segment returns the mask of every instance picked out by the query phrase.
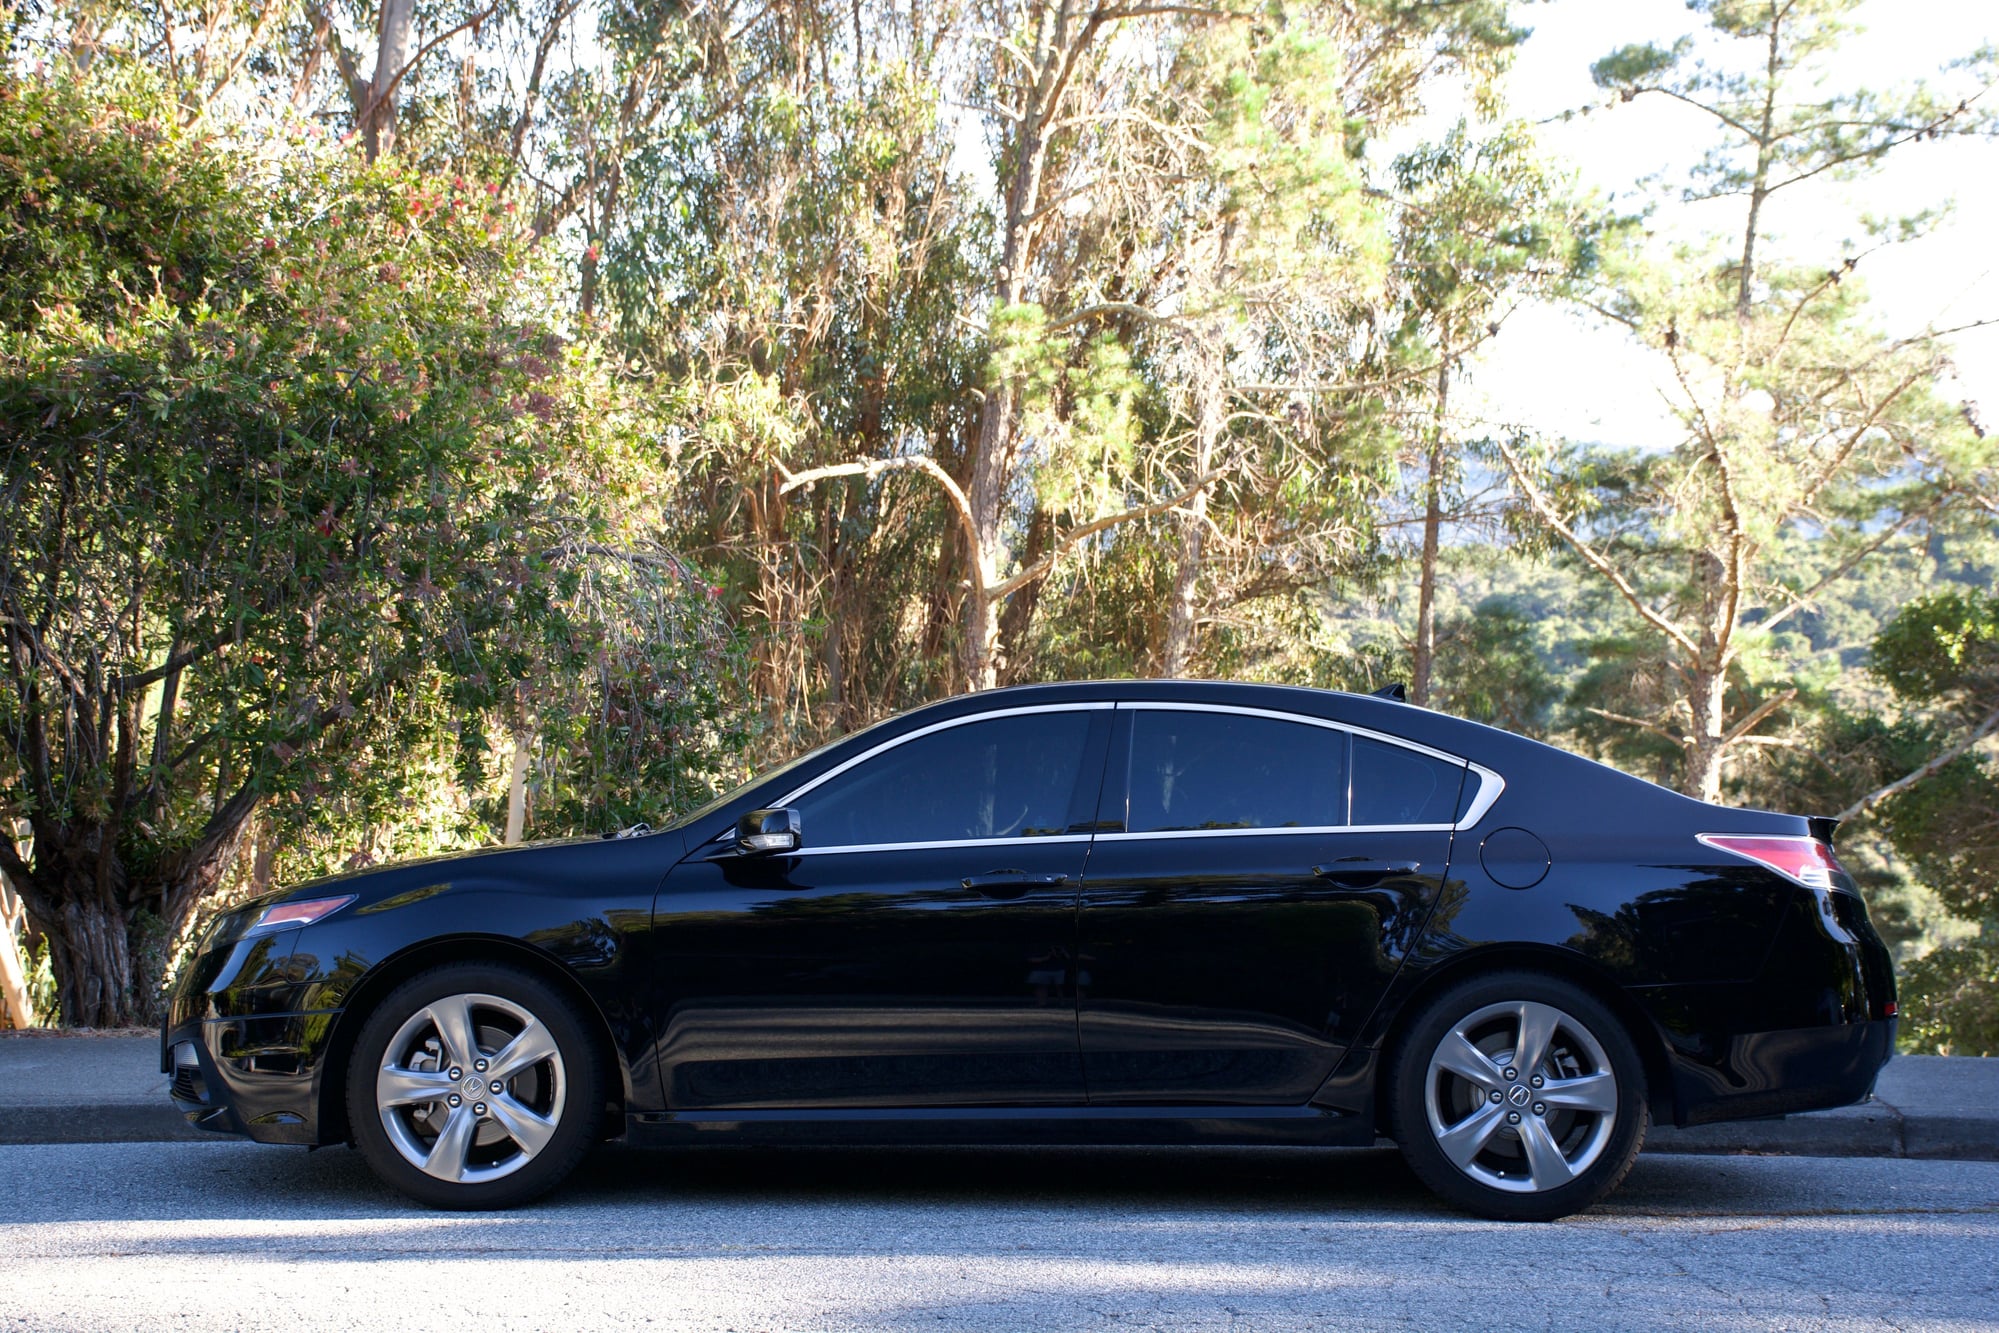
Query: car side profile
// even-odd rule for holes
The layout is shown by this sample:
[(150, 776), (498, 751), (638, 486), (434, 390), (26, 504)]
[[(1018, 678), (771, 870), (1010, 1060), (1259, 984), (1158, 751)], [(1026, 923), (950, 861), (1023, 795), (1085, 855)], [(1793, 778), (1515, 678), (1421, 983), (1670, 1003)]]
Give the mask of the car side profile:
[(1222, 682), (1116, 681), (1019, 687), (954, 698), (894, 717), (794, 760), (659, 831), (477, 852), (337, 876), (249, 902), (217, 919), (173, 991), (161, 1043), (174, 1100), (192, 1124), (276, 1144), (354, 1144), (386, 1182), (434, 1207), (507, 1207), (556, 1185), (595, 1142), (789, 1141), (1367, 1145), (1392, 1137), (1422, 1180), (1457, 1206), (1492, 1217), (1548, 1220), (1588, 1207), (1616, 1188), (1654, 1120), (1682, 1125), (1843, 1105), (1864, 1098), (1893, 1049), (1897, 1009), (1890, 958), (1831, 848), (1833, 821), (1705, 804), (1531, 740), (1380, 697)]

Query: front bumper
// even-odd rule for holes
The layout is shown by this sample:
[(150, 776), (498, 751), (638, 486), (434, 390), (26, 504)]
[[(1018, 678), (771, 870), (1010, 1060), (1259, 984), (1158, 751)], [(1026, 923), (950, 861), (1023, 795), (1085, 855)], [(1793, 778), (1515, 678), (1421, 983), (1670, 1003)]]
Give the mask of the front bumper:
[(219, 1019), (192, 1019), (162, 1027), (162, 1071), (173, 1075), (169, 1093), (175, 1107), (195, 1128), (243, 1135), (260, 1142), (311, 1145), (319, 1142), (319, 1107), (325, 1049), (339, 1011), (324, 1011)]
[(161, 1070), (172, 1076), (170, 1099), (192, 1126), (217, 1132), (240, 1134), (264, 1143), (317, 1144), (323, 1064), (339, 1010), (310, 1007), (323, 992), (311, 984), (317, 972), (316, 959), (297, 953), (299, 929), (242, 938), (221, 927), (187, 965), (169, 1001), (161, 1035)]

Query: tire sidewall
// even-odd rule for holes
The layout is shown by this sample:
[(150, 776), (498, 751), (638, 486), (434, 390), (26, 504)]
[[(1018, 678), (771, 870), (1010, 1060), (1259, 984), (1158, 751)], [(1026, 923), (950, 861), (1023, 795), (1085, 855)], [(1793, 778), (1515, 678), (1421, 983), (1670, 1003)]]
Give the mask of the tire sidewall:
[[(1627, 1174), (1642, 1144), (1648, 1117), (1644, 1069), (1639, 1053), (1624, 1024), (1588, 990), (1559, 978), (1535, 972), (1511, 971), (1469, 979), (1452, 986), (1422, 1008), (1399, 1044), (1392, 1064), (1388, 1103), (1391, 1132), (1409, 1165), (1428, 1186), (1458, 1207), (1503, 1220), (1552, 1220), (1586, 1209), (1612, 1192)], [(1566, 1185), (1542, 1192), (1516, 1193), (1492, 1188), (1463, 1173), (1442, 1151), (1431, 1132), (1425, 1104), (1428, 1065), (1441, 1039), (1464, 1017), (1490, 1004), (1530, 1000), (1560, 1009), (1589, 1030), (1603, 1048), (1618, 1085), (1618, 1107), (1612, 1133), (1598, 1159)]]
[[(374, 1172), (387, 1184), (427, 1206), (448, 1209), (502, 1209), (541, 1196), (570, 1173), (590, 1147), (603, 1100), (602, 1074), (593, 1044), (573, 1002), (538, 976), (504, 964), (461, 963), (444, 965), (422, 973), (399, 985), (370, 1012), (358, 1036), (347, 1072), (347, 1113), (354, 1141)], [(499, 1179), (480, 1183), (448, 1182), (430, 1176), (401, 1156), (383, 1126), (375, 1099), (376, 1077), (389, 1042), (412, 1013), (437, 1000), (464, 992), (496, 995), (521, 1005), (548, 1029), (560, 1053), (567, 1088), (557, 1129), (542, 1151), (519, 1169)]]

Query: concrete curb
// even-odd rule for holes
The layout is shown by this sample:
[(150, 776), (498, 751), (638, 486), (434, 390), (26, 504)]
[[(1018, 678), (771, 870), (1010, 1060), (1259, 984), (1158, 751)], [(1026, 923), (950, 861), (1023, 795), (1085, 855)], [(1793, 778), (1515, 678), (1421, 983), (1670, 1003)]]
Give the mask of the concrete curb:
[(0, 1106), (0, 1145), (200, 1141), (220, 1141), (220, 1136), (193, 1128), (163, 1099), (159, 1102), (114, 1102), (83, 1106)]
[[(1999, 1161), (1999, 1059), (1903, 1056), (1884, 1068), (1875, 1097), (1855, 1106), (1786, 1117), (1679, 1128), (1656, 1124), (1647, 1136), (1646, 1151), (1673, 1154), (1739, 1154)], [(70, 1143), (224, 1141), (225, 1137), (192, 1128), (167, 1100), (167, 1080), (158, 1071), (158, 1039), (146, 1036), (52, 1037), (0, 1040), (0, 1145)]]
[[(1904, 1158), (1999, 1161), (1999, 1122), (1963, 1117), (1941, 1117), (1911, 1122), (1887, 1106), (1872, 1102), (1864, 1107), (1775, 1119), (1705, 1125), (1685, 1129), (1656, 1124), (1648, 1133), (1645, 1152), (1673, 1155), (1767, 1155)], [(146, 1142), (223, 1142), (229, 1137), (193, 1129), (171, 1106), (148, 1102), (68, 1106), (0, 1106), (0, 1146), (28, 1144)]]

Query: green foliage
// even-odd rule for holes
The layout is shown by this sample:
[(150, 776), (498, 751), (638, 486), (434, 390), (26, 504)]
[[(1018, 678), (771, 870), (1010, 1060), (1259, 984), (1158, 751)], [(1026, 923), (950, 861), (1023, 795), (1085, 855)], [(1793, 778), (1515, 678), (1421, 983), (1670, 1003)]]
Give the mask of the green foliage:
[[(1898, 857), (1952, 918), (1978, 927), (1969, 938), (1942, 941), (1907, 964), (1904, 987), (1909, 1041), (1915, 1048), (1974, 1055), (1999, 1052), (1999, 813), (1999, 759), (1986, 736), (1999, 716), (1999, 595), (1982, 588), (1943, 590), (1910, 603), (1874, 640), (1870, 671), (1893, 691), (1902, 712), (1882, 729), (1899, 751), (1882, 782), (1921, 768), (1935, 771), (1880, 803), (1877, 822)], [(1938, 768), (1931, 757), (1962, 752)]]
[(1999, 594), (1954, 589), (1942, 591), (1911, 603), (1874, 641), (1871, 671), (1906, 701), (1976, 706), (1999, 697)]
[[(78, 81), (0, 82), (0, 273), (0, 327), (15, 329), (35, 326), (43, 308), (75, 308), (82, 319), (105, 322), (136, 295), (157, 293), (184, 309), (213, 281), (225, 280), (238, 255), (250, 241), (254, 218), (245, 210), (228, 209), (227, 162), (217, 156), (151, 150), (175, 129), (147, 114), (155, 96), (144, 73), (124, 75), (131, 89), (112, 87), (101, 97)], [(171, 210), (157, 206), (169, 198), (182, 204)]]
[(1904, 965), (1901, 970), (1902, 1040), (1906, 1048), (1920, 1053), (1973, 1056), (1999, 1056), (1999, 943), (1989, 930), (1974, 940), (1936, 951)]
[(1443, 621), (1438, 627), (1436, 707), (1441, 711), (1536, 737), (1547, 734), (1553, 706), (1564, 694), (1561, 683), (1536, 650), (1533, 621), (1524, 611), (1501, 598), (1490, 598), (1468, 611)]
[(302, 139), (273, 163), (174, 128), (143, 87), (57, 81), (8, 81), (8, 105), (31, 111), (40, 134), (17, 134), (9, 161), (21, 180), (65, 179), (77, 158), (131, 187), (102, 197), (105, 237), (175, 236), (202, 261), (200, 286), (130, 285), (100, 247), (45, 248), (42, 267), (0, 281), (0, 417), (0, 611), (10, 622), (0, 700), (8, 756), (28, 780), (9, 787), (0, 813), (34, 820), (37, 862), (23, 890), (39, 928), (54, 931), (74, 882), (65, 871), (69, 845), (114, 839), (134, 898), (178, 928), (252, 810), (301, 830), (327, 857), (413, 851), (481, 834), (464, 820), (439, 828), (440, 803), (418, 793), (487, 780), (487, 728), (541, 730), (565, 748), (552, 755), (544, 832), (567, 832), (698, 804), (727, 767), (732, 726), (714, 702), (735, 651), (696, 571), (656, 545), (659, 474), (647, 448), (644, 411), (609, 360), (549, 322), (546, 280), (501, 200), (475, 183), (433, 180)]

